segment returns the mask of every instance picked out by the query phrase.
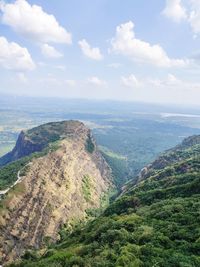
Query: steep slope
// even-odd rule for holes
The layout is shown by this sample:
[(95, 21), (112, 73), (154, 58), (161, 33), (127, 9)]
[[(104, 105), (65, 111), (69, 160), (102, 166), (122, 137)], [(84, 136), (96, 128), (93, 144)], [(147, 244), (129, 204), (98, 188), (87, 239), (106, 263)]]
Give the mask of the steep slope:
[(0, 158), (0, 166), (3, 166), (11, 162), (19, 159), (25, 156), (27, 156), (34, 152), (38, 152), (43, 150), (46, 146), (47, 147), (50, 142), (54, 142), (63, 138), (73, 136), (77, 130), (83, 126), (77, 121), (64, 121), (62, 122), (53, 122), (42, 125), (39, 126), (26, 131), (22, 131), (19, 136), (15, 146), (13, 150), (4, 156)]
[[(123, 191), (124, 193), (129, 190), (133, 186), (153, 175), (156, 173), (162, 172), (164, 168), (164, 170), (170, 172), (170, 167), (179, 162), (179, 163), (183, 163), (183, 164), (182, 168), (178, 171), (183, 173), (188, 170), (184, 170), (184, 160), (189, 160), (187, 159), (199, 157), (199, 153), (200, 135), (196, 135), (184, 139), (181, 144), (180, 144), (173, 148), (168, 150), (162, 155), (156, 159), (153, 163), (143, 168), (137, 177), (128, 183), (123, 187)], [(171, 171), (172, 173), (172, 168)]]
[(55, 245), (51, 245), (46, 252), (27, 252), (24, 256), (24, 260), (20, 263), (11, 265), (20, 267), (67, 266), (90, 266), (95, 267), (99, 266), (150, 267), (154, 266), (165, 267), (196, 267), (200, 266), (200, 160), (200, 135), (184, 140), (181, 145), (167, 152), (148, 167), (144, 175), (140, 177), (140, 182), (136, 185), (130, 183), (125, 193), (109, 206), (102, 216), (83, 226), (70, 233), (69, 230), (62, 234), (62, 240)]
[[(18, 167), (18, 175), (21, 181), (6, 193), (2, 198), (0, 205), (0, 250), (1, 262), (16, 258), (22, 254), (25, 248), (33, 247), (38, 248), (42, 246), (47, 240), (55, 241), (58, 237), (58, 231), (63, 224), (71, 225), (75, 222), (85, 219), (90, 210), (101, 206), (102, 199), (108, 192), (112, 185), (111, 172), (109, 167), (99, 152), (89, 130), (82, 123), (75, 121), (68, 121), (48, 124), (35, 128), (23, 134), (23, 138), (24, 142), (21, 141), (21, 134), (15, 148), (11, 153), (11, 159), (21, 158), (23, 154), (29, 156), (9, 164), (2, 168), (6, 172), (5, 170), (10, 170), (9, 166), (11, 165), (13, 171), (13, 164)], [(43, 148), (42, 152), (32, 154), (33, 151), (41, 151)], [(27, 154), (27, 148), (31, 148)], [(17, 172), (15, 176), (17, 179)]]

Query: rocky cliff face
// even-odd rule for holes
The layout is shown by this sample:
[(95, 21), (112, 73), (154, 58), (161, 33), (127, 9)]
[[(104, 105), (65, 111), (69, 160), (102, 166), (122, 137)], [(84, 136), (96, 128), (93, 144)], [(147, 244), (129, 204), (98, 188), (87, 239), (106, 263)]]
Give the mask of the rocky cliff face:
[(33, 143), (32, 140), (29, 140), (26, 135), (24, 131), (22, 131), (19, 136), (17, 140), (16, 145), (12, 151), (8, 153), (0, 159), (0, 166), (3, 166), (11, 162), (21, 158), (25, 156), (29, 155), (34, 152), (41, 151), (44, 147), (44, 145), (39, 143)]
[(51, 142), (65, 138), (74, 137), (78, 134), (75, 132), (81, 132), (81, 128), (84, 128), (82, 123), (75, 121), (63, 121), (61, 122), (54, 122), (45, 124), (31, 129), (27, 131), (22, 131), (19, 135), (18, 139), (15, 146), (12, 151), (0, 158), (0, 166), (3, 166), (11, 162), (19, 159), (32, 153), (40, 151), (46, 147)]
[[(63, 122), (52, 125), (48, 124), (47, 128), (54, 132), (53, 137), (56, 142), (56, 149), (39, 158), (34, 158), (29, 165), (25, 175), (22, 179), (21, 182), (8, 192), (1, 201), (0, 216), (0, 249), (1, 263), (18, 258), (24, 250), (30, 247), (42, 247), (46, 239), (56, 240), (58, 237), (58, 232), (61, 226), (65, 223), (70, 224), (78, 220), (82, 220), (86, 218), (88, 209), (97, 208), (101, 206), (101, 199), (112, 185), (111, 170), (98, 150), (89, 130), (82, 123), (70, 121), (72, 122)], [(30, 148), (29, 152), (33, 152), (34, 150), (45, 146), (46, 141), (38, 147), (33, 145), (38, 143), (34, 140), (41, 138), (40, 134), (46, 127), (45, 125), (38, 133), (38, 128), (27, 135), (25, 133), (21, 133), (12, 155), (19, 157), (26, 154), (26, 147)], [(55, 139), (55, 129), (61, 127), (63, 131), (57, 130)]]

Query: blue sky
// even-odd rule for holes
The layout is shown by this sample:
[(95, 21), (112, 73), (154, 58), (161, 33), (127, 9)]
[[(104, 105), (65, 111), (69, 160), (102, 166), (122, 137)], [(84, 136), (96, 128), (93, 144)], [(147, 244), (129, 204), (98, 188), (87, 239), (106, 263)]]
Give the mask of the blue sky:
[(77, 0), (69, 1), (63, 0), (55, 1), (35, 0), (31, 1), (21, 0), (14, 1), (0, 1), (0, 76), (1, 80), (0, 93), (6, 93), (16, 95), (21, 95), (75, 98), (106, 99), (178, 104), (199, 105), (200, 93), (200, 77), (199, 73), (200, 49), (200, 0), (154, 0), (150, 1), (142, 0), (138, 1), (128, 0), (124, 1), (118, 0)]

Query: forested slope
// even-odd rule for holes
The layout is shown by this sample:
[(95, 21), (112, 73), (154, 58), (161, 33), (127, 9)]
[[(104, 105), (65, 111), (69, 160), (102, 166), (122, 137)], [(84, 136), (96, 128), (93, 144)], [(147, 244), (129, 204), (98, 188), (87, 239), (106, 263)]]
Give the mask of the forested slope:
[(54, 266), (126, 266), (130, 267), (143, 266), (147, 267), (158, 266), (162, 266), (166, 267), (170, 266), (183, 267), (200, 266), (200, 136), (195, 136), (186, 140), (179, 146), (165, 153), (147, 168), (145, 175), (137, 185), (130, 184), (125, 193), (121, 196), (107, 208), (103, 215), (85, 225), (79, 225), (72, 231), (68, 229), (61, 231), (61, 240), (56, 244), (50, 245), (45, 252), (27, 252), (22, 262), (11, 266), (29, 267)]

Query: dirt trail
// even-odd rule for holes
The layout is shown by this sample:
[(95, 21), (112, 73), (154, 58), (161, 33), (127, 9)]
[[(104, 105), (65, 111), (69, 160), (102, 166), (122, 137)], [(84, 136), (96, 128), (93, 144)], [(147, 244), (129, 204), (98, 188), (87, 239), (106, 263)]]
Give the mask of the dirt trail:
[(21, 182), (23, 177), (20, 176), (20, 172), (26, 167), (29, 165), (33, 164), (31, 163), (29, 163), (25, 165), (22, 169), (17, 172), (17, 180), (12, 184), (14, 185), (12, 185), (6, 189), (5, 190), (1, 190), (0, 193), (0, 200), (1, 198), (1, 197), (7, 193), (16, 185)]

